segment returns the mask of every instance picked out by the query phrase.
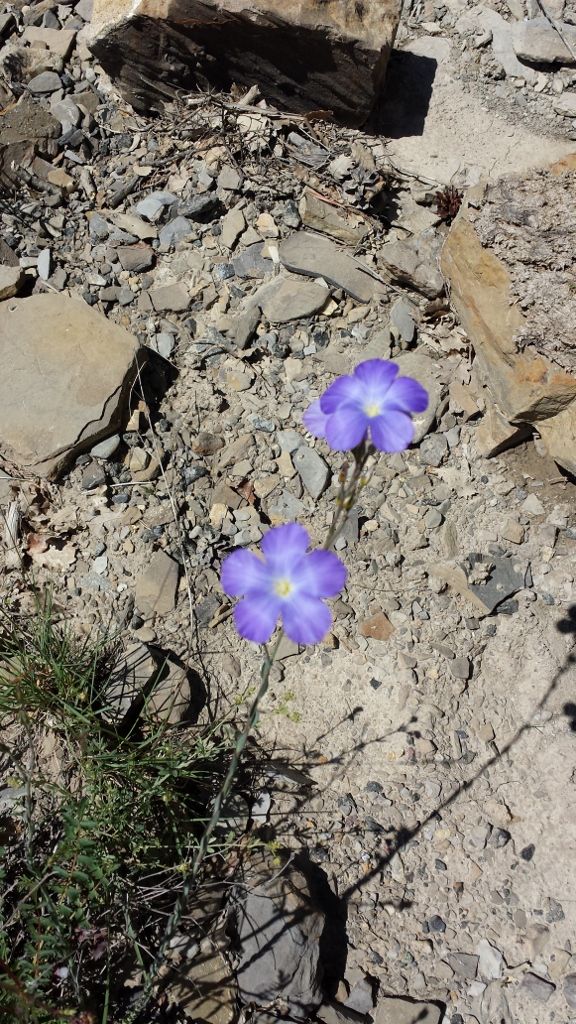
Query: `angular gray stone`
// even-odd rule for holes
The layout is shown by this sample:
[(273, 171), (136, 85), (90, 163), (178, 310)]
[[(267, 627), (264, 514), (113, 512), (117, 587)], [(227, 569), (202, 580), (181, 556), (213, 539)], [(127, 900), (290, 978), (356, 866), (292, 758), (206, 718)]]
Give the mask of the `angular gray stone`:
[(554, 992), (556, 987), (553, 983), (529, 971), (523, 978), (521, 987), (527, 991), (529, 995), (537, 1001), (545, 1004), (550, 998)]
[(179, 575), (179, 564), (162, 550), (157, 550), (146, 567), (137, 578), (135, 589), (135, 602), (138, 609), (146, 619), (156, 614), (161, 615), (169, 614), (175, 608)]
[(573, 973), (566, 976), (563, 983), (563, 992), (565, 1000), (572, 1009), (576, 1009), (576, 974)]
[(390, 330), (394, 339), (407, 345), (411, 344), (414, 340), (416, 329), (416, 325), (415, 318), (417, 314), (417, 310), (415, 306), (405, 298), (399, 297), (392, 305), (390, 312)]
[(392, 279), (410, 287), (431, 299), (438, 297), (444, 291), (444, 282), (437, 261), (439, 251), (437, 242), (433, 235), (428, 237), (427, 233), (404, 240), (386, 243), (380, 250), (378, 257), (379, 264), (387, 270)]
[(165, 252), (172, 248), (176, 247), (179, 243), (196, 236), (196, 232), (191, 222), (186, 218), (182, 216), (177, 216), (161, 228), (158, 235), (160, 246), (160, 251)]
[(539, 17), (534, 19), (517, 21), (513, 26), (512, 35), (513, 47), (518, 58), (531, 64), (555, 64), (569, 66), (576, 66), (576, 58), (571, 50), (576, 53), (576, 27), (565, 23), (558, 24), (561, 33), (570, 45), (570, 50), (565, 44), (560, 35), (545, 17)]
[(434, 467), (439, 467), (442, 463), (448, 451), (448, 445), (444, 434), (437, 434), (428, 435), (420, 442), (419, 456), (422, 464)]
[(318, 499), (326, 489), (329, 483), (331, 474), (329, 467), (322, 457), (312, 448), (302, 445), (292, 455), (292, 461), (305, 488), (313, 499)]
[(28, 88), (32, 94), (43, 95), (48, 94), (56, 91), (62, 88), (62, 83), (58, 74), (53, 71), (44, 71), (31, 79), (28, 83)]
[(117, 430), (137, 371), (138, 341), (124, 330), (84, 303), (58, 294), (45, 294), (23, 299), (12, 299), (0, 305), (0, 360), (4, 368), (0, 378), (0, 457), (24, 470), (51, 478), (57, 476), (76, 456)]
[(151, 108), (162, 109), (169, 97), (184, 88), (195, 88), (206, 79), (225, 89), (234, 82), (250, 88), (255, 82), (269, 102), (303, 112), (320, 109), (332, 111), (338, 119), (357, 125), (366, 121), (378, 96), (400, 18), (402, 0), (362, 0), (361, 4), (345, 0), (241, 0), (132, 0), (95, 0), (88, 46), (136, 109), (148, 114)]
[(464, 953), (455, 953), (447, 956), (447, 961), (457, 975), (473, 981), (477, 973), (479, 960), (478, 956)]
[(296, 276), (279, 276), (266, 287), (266, 293), (261, 305), (263, 314), (271, 323), (278, 324), (286, 323), (293, 320), (311, 316), (323, 308), (330, 294), (329, 290), (322, 284), (312, 281), (303, 281)]
[(329, 283), (344, 290), (360, 302), (366, 303), (376, 298), (386, 296), (387, 290), (361, 261), (352, 256), (329, 239), (306, 232), (297, 232), (282, 241), (279, 246), (280, 262), (291, 271), (313, 277), (322, 277)]
[(236, 925), (240, 952), (236, 970), (240, 996), (244, 1003), (266, 1004), (280, 998), (287, 1003), (291, 1020), (306, 1020), (322, 1002), (320, 951), (320, 940), (324, 926), (324, 913), (314, 905), (308, 884), (302, 873), (291, 864), (280, 871), (270, 860), (245, 877), (245, 895), (237, 910)]

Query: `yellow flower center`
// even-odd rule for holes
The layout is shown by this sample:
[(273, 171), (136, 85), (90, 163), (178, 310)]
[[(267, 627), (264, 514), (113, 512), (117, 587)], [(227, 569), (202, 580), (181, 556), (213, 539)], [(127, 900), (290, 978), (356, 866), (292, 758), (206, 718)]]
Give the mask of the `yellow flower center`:
[(276, 594), (280, 597), (284, 598), (289, 596), (293, 589), (293, 584), (289, 579), (285, 578), (280, 578), (275, 581), (274, 586), (274, 590)]
[(364, 412), (368, 418), (374, 418), (380, 415), (381, 411), (380, 405), (377, 403), (369, 403), (364, 406)]

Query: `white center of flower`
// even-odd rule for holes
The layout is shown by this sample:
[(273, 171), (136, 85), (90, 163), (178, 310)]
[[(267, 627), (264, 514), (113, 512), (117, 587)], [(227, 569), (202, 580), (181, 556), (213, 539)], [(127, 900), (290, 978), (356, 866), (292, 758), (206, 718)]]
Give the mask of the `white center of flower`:
[(381, 414), (381, 408), (379, 403), (372, 402), (374, 403), (368, 403), (364, 405), (364, 412), (368, 418), (375, 418)]
[(294, 589), (291, 581), (286, 578), (280, 578), (274, 581), (274, 590), (277, 595), (282, 598), (288, 597)]

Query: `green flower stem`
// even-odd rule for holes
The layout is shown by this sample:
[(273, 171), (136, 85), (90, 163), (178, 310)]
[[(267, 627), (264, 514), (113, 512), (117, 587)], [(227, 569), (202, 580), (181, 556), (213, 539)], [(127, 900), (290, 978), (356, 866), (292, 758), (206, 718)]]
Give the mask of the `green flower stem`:
[(149, 974), (141, 996), (125, 1024), (132, 1022), (149, 1001), (156, 979), (158, 970), (163, 962), (171, 940), (177, 931), (186, 909), (191, 890), (197, 878), (201, 866), (209, 851), (210, 841), (220, 821), (224, 805), (230, 794), (242, 756), (249, 738), (257, 722), (260, 704), (268, 690), (271, 670), (274, 664), (284, 633), (281, 628), (271, 652), (264, 645), (264, 655), (260, 675), (260, 685), (251, 705), (244, 729), (237, 739), (228, 770), (223, 783), (214, 801), (211, 816), (202, 835), (194, 858), (167, 924), (162, 941), (156, 954), (153, 967)]
[(364, 478), (364, 471), (367, 463), (374, 450), (372, 446), (364, 440), (353, 452), (354, 460), (354, 469), (350, 480), (347, 479), (349, 468), (346, 464), (343, 469), (340, 488), (337, 498), (337, 505), (333, 520), (323, 546), (324, 551), (332, 548), (345, 527), (349, 514), (360, 493), (370, 480), (371, 472)]

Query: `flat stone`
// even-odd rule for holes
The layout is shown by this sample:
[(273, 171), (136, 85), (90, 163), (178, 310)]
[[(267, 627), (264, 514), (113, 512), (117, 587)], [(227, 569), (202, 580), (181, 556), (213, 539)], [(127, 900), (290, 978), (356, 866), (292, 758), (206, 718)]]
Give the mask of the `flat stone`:
[(532, 430), (527, 424), (513, 425), (494, 407), (489, 407), (476, 429), (474, 435), (475, 446), (479, 454), (487, 458), (495, 456), (525, 441), (531, 436)]
[(278, 276), (267, 288), (266, 294), (261, 304), (263, 314), (271, 323), (278, 324), (286, 323), (293, 320), (311, 316), (321, 310), (329, 297), (330, 293), (326, 286), (313, 281), (303, 281), (296, 276)]
[(157, 312), (181, 312), (187, 310), (190, 304), (190, 296), (186, 285), (182, 282), (175, 282), (154, 288), (149, 291), (150, 298), (154, 307)]
[(20, 266), (8, 266), (0, 263), (0, 301), (10, 298), (18, 294), (25, 279), (25, 274)]
[(447, 956), (447, 961), (457, 975), (470, 980), (475, 980), (478, 968), (479, 957), (473, 954), (459, 953), (455, 953)]
[[(532, 19), (516, 21), (512, 30), (512, 38), (514, 50), (518, 58), (531, 64), (553, 64), (569, 66), (576, 66), (576, 59), (562, 40), (561, 36), (544, 16)], [(572, 49), (576, 52), (576, 28), (566, 23), (559, 23), (558, 27), (565, 38), (570, 44)]]
[(359, 632), (364, 637), (380, 641), (386, 641), (391, 637), (394, 632), (394, 627), (384, 612), (377, 612), (361, 624)]
[(448, 444), (445, 435), (436, 433), (425, 436), (420, 444), (419, 453), (420, 460), (423, 465), (435, 467), (439, 467), (443, 461), (448, 452)]
[(178, 197), (168, 192), (154, 192), (138, 202), (135, 208), (138, 215), (152, 221), (156, 221), (166, 206), (169, 206), (176, 202)]
[(241, 1000), (246, 1004), (266, 1004), (280, 997), (288, 1004), (290, 1020), (307, 1020), (322, 1002), (320, 955), (320, 939), (324, 926), (324, 913), (315, 906), (306, 877), (291, 864), (280, 870), (271, 858), (264, 857), (257, 869), (247, 869), (242, 901), (236, 913), (237, 940), (239, 952), (236, 973)]
[(246, 228), (246, 221), (242, 210), (236, 207), (228, 212), (222, 220), (220, 239), (222, 245), (226, 248), (230, 250), (234, 248), (238, 240)]
[(417, 310), (415, 306), (405, 298), (399, 297), (392, 305), (390, 311), (390, 330), (393, 338), (398, 341), (408, 345), (412, 344), (416, 331), (416, 320)]
[(298, 447), (292, 456), (293, 463), (305, 488), (313, 499), (318, 499), (326, 489), (330, 481), (331, 473), (330, 468), (321, 456), (313, 449), (303, 445)]
[(533, 998), (540, 1003), (546, 1003), (550, 998), (554, 992), (556, 987), (553, 983), (529, 971), (523, 978), (521, 987)]
[(274, 266), (273, 261), (263, 255), (264, 243), (256, 243), (249, 246), (241, 253), (233, 259), (232, 263), (236, 276), (242, 279), (260, 279), (272, 273)]
[(439, 251), (435, 235), (424, 233), (405, 240), (386, 243), (380, 250), (378, 256), (379, 266), (384, 267), (392, 279), (410, 287), (432, 300), (444, 292), (444, 282), (438, 264)]
[(66, 60), (70, 54), (76, 38), (76, 32), (72, 30), (47, 28), (34, 26), (27, 26), (24, 30), (21, 37), (23, 41), (32, 45), (38, 45), (45, 46), (49, 51)]
[(94, 446), (90, 450), (90, 454), (95, 458), (108, 459), (115, 453), (119, 446), (121, 439), (119, 434), (115, 434)]
[(449, 669), (454, 678), (462, 680), (468, 680), (470, 677), (472, 669), (471, 663), (467, 657), (456, 657), (449, 662)]
[(485, 556), (474, 553), (468, 556), (472, 577), (478, 574), (478, 568), (485, 577), (485, 581), (477, 583), (470, 581), (468, 585), (470, 591), (473, 596), (484, 608), (487, 613), (491, 613), (506, 599), (527, 586), (529, 579), (529, 566), (518, 559), (507, 556)]
[[(120, 229), (141, 240), (149, 240), (158, 237), (158, 228), (142, 218), (132, 213), (122, 213), (114, 211), (108, 215), (110, 220)], [(100, 215), (93, 213), (90, 223), (91, 228), (94, 219)], [(104, 224), (108, 223), (104, 220)]]
[(82, 470), (81, 481), (81, 486), (83, 490), (88, 491), (92, 490), (106, 483), (106, 474), (102, 466), (95, 462), (91, 462)]
[(317, 195), (311, 189), (305, 189), (298, 207), (302, 223), (306, 227), (326, 234), (339, 241), (355, 246), (363, 239), (369, 229), (365, 219), (351, 212), (327, 202)]
[(196, 230), (193, 226), (190, 220), (182, 216), (177, 216), (161, 228), (158, 235), (160, 246), (160, 251), (165, 252), (185, 241), (190, 239), (196, 237)]
[(135, 589), (135, 600), (136, 606), (143, 616), (148, 618), (156, 614), (161, 615), (168, 614), (175, 609), (179, 574), (179, 564), (162, 550), (158, 550), (152, 557), (149, 563), (137, 578)]
[(427, 1002), (419, 1002), (399, 997), (380, 996), (375, 1010), (371, 1013), (373, 1024), (417, 1024), (439, 1024), (443, 1018), (443, 1012), (438, 1005)]
[(359, 302), (367, 303), (374, 299), (386, 296), (388, 290), (370, 272), (360, 259), (356, 259), (329, 239), (306, 232), (297, 232), (282, 241), (279, 246), (280, 261), (288, 270), (311, 277), (321, 277), (331, 284), (344, 290)]
[(37, 272), (40, 279), (45, 281), (49, 279), (51, 273), (52, 263), (51, 249), (46, 248), (40, 252), (37, 259)]
[(57, 294), (45, 294), (23, 299), (12, 299), (0, 305), (0, 355), (4, 369), (0, 381), (0, 450), (2, 458), (23, 470), (53, 479), (80, 453), (117, 430), (137, 371), (137, 357), (140, 347), (136, 339), (83, 302)]
[[(268, 102), (304, 113), (319, 109), (332, 111), (337, 119), (359, 126), (367, 119), (379, 95), (401, 14), (402, 0), (364, 0), (360, 4), (320, 3), (315, 0), (225, 0), (204, 0), (192, 8), (181, 0), (96, 0), (87, 44), (133, 106), (142, 113), (163, 108), (170, 95), (182, 89), (195, 89), (206, 79), (225, 89), (235, 82), (249, 89), (255, 82)], [(170, 37), (169, 53), (165, 38)]]
[(44, 71), (35, 76), (29, 81), (27, 86), (30, 92), (36, 95), (45, 95), (56, 91), (62, 88), (62, 82), (59, 75), (53, 71)]
[(116, 253), (119, 261), (123, 269), (132, 273), (140, 272), (150, 268), (154, 260), (154, 254), (152, 249), (148, 246), (144, 244), (137, 245), (117, 246)]
[(563, 994), (566, 1001), (572, 1009), (576, 1009), (576, 974), (573, 973), (566, 976), (563, 983)]

